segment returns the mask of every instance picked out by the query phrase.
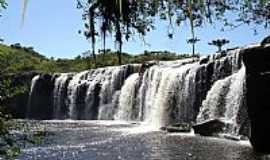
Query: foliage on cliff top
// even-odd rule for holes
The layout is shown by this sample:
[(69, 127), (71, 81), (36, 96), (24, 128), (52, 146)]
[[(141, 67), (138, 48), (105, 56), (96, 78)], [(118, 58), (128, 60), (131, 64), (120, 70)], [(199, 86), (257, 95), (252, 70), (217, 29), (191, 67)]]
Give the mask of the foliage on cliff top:
[[(80, 55), (73, 59), (61, 59), (47, 58), (38, 53), (39, 52), (34, 51), (33, 47), (24, 47), (18, 44), (16, 44), (9, 46), (0, 43), (0, 74), (24, 72), (30, 71), (45, 72), (76, 72), (88, 69), (95, 68), (95, 60), (88, 54), (84, 55)], [(190, 55), (184, 54), (180, 55), (166, 51), (156, 51), (154, 52), (146, 51), (141, 54), (132, 55), (127, 53), (123, 53), (122, 58), (122, 64), (137, 63), (142, 63), (146, 61), (157, 60), (164, 60), (162, 61), (181, 59), (190, 57)], [(105, 53), (101, 49), (97, 55), (97, 67), (111, 66), (118, 65), (118, 59), (117, 52), (112, 51), (108, 48)]]

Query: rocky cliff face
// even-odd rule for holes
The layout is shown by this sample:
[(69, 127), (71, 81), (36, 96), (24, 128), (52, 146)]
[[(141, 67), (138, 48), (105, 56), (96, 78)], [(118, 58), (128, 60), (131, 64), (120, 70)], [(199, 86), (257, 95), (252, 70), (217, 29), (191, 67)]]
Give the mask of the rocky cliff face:
[(8, 100), (8, 112), (12, 114), (13, 117), (20, 118), (25, 118), (25, 115), (27, 111), (27, 107), (28, 99), (30, 91), (31, 81), (34, 76), (38, 75), (38, 73), (36, 72), (23, 72), (21, 73), (13, 74), (2, 76), (0, 74), (0, 81), (7, 79), (11, 80), (11, 86), (20, 88), (21, 92), (14, 97), (12, 99)]
[(269, 102), (270, 94), (270, 45), (261, 47), (251, 48), (245, 50), (243, 60), (246, 67), (246, 71), (247, 75), (246, 77), (247, 89), (247, 101), (248, 111), (251, 122), (251, 142), (254, 147), (257, 151), (270, 154), (269, 143), (270, 145), (270, 125), (268, 124), (269, 120), (270, 108)]
[(39, 74), (32, 79), (31, 88), (29, 95), (31, 95), (28, 99), (26, 114), (26, 117), (30, 117), (34, 119), (51, 119), (54, 117), (52, 116), (53, 110), (52, 106), (53, 104), (53, 100), (52, 96), (53, 94), (52, 89), (53, 91), (54, 85), (50, 82), (54, 82), (56, 77), (48, 74)]

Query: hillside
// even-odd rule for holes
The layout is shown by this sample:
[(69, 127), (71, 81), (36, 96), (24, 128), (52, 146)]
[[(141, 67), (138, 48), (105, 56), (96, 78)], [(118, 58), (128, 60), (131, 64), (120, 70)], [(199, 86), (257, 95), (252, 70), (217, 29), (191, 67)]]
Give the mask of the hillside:
[[(108, 49), (106, 50), (105, 55), (101, 50), (97, 55), (97, 64), (95, 67), (94, 59), (90, 57), (84, 57), (80, 56), (80, 55), (73, 59), (52, 59), (54, 58), (49, 59), (37, 52), (31, 47), (24, 47), (19, 44), (15, 44), (10, 46), (2, 44), (0, 44), (0, 74), (7, 73), (14, 73), (30, 71), (47, 72), (47, 73), (58, 72), (76, 72), (97, 67), (111, 66), (118, 65), (118, 61), (116, 53)], [(157, 60), (164, 60), (162, 61), (180, 59), (190, 57), (189, 55), (176, 55), (178, 54), (167, 52), (169, 51), (151, 52), (145, 51), (143, 54), (131, 55), (127, 53), (122, 53), (122, 60), (123, 64), (138, 63), (142, 63), (146, 61)]]
[(22, 47), (18, 45), (7, 46), (7, 45), (0, 44), (0, 66), (1, 70), (0, 73), (14, 73), (24, 71), (40, 70), (44, 70), (45, 69), (41, 67), (48, 65), (47, 64), (51, 62), (46, 58), (33, 50), (33, 48), (29, 47)]

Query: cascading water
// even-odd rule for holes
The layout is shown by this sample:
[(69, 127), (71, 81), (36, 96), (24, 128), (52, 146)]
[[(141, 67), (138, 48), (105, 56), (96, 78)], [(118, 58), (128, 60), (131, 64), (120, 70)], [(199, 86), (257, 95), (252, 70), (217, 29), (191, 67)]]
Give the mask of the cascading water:
[(138, 87), (140, 79), (140, 77), (138, 73), (134, 73), (136, 74), (132, 74), (125, 82), (121, 90), (121, 93), (119, 99), (119, 103), (118, 110), (115, 116), (115, 119), (120, 120), (127, 120), (125, 121), (132, 120), (138, 120), (137, 117), (139, 111), (137, 107), (136, 106), (136, 91)]
[(235, 135), (239, 135), (240, 129), (244, 123), (248, 120), (247, 115), (247, 110), (245, 104), (245, 68), (244, 66), (237, 72), (230, 76), (216, 82), (208, 93), (206, 98), (203, 102), (200, 112), (197, 118), (197, 122), (200, 123), (215, 119), (218, 119), (224, 122), (225, 126), (222, 133), (225, 133)]
[(30, 117), (31, 115), (30, 116), (31, 110), (32, 104), (30, 104), (34, 101), (32, 100), (33, 96), (31, 96), (37, 93), (34, 93), (37, 82), (40, 77), (40, 75), (38, 75), (34, 77), (31, 82), (30, 94), (27, 106), (27, 110), (26, 117)]
[(63, 73), (65, 74), (60, 74), (59, 77), (56, 78), (54, 86), (53, 95), (53, 118), (56, 119), (64, 119), (69, 118), (66, 116), (68, 112), (67, 103), (67, 98), (66, 100), (67, 94), (67, 87), (71, 78), (72, 78), (73, 74), (69, 74)]
[[(128, 76), (134, 72), (139, 65), (125, 65), (117, 67), (110, 67), (84, 71), (76, 74), (72, 73), (55, 74), (54, 76), (46, 75), (37, 76), (33, 79), (30, 96), (29, 97), (29, 109), (27, 115), (28, 118), (37, 118), (32, 116), (33, 112), (39, 112), (32, 109), (39, 107), (37, 103), (46, 103), (44, 97), (46, 97), (46, 100), (50, 102), (49, 106), (43, 107), (48, 109), (49, 116), (47, 116), (42, 119), (108, 119), (106, 120), (113, 119), (114, 111), (118, 104), (118, 99), (121, 88), (125, 80)], [(45, 90), (47, 95), (41, 95)]]
[[(139, 102), (141, 110), (140, 116), (141, 115), (143, 120), (151, 124), (155, 128), (159, 128), (168, 125), (172, 120), (175, 115), (171, 115), (176, 108), (180, 107), (181, 99), (176, 99), (176, 97), (182, 90), (185, 86), (185, 78), (191, 68), (198, 64), (188, 64), (184, 65), (181, 61), (177, 66), (169, 64), (158, 66), (153, 67), (146, 73), (145, 73), (143, 81), (141, 85)], [(177, 115), (180, 119), (184, 121), (186, 117), (181, 117), (181, 115)], [(190, 109), (191, 113), (193, 113), (192, 107)], [(190, 106), (182, 106), (185, 108)], [(181, 112), (185, 112), (184, 108)], [(178, 67), (182, 65), (182, 67)], [(184, 61), (185, 62), (189, 61)]]
[[(144, 121), (154, 128), (158, 128), (179, 122), (190, 123), (202, 122), (208, 118), (224, 118), (229, 125), (226, 132), (233, 134), (239, 134), (241, 129), (242, 121), (238, 119), (238, 114), (242, 114), (246, 115), (245, 106), (244, 87), (245, 69), (241, 62), (241, 57), (240, 49), (230, 50), (227, 54), (220, 54), (209, 56), (200, 60), (189, 59), (167, 62), (158, 62), (154, 65), (141, 69), (140, 73), (135, 73), (141, 65), (128, 65), (95, 69), (78, 73), (64, 74), (57, 75), (56, 78), (50, 78), (53, 85), (52, 93), (53, 107), (53, 119), (88, 119), (113, 120), (111, 119), (130, 121)], [(29, 100), (31, 105), (32, 98), (43, 87), (35, 87), (43, 76), (33, 78), (31, 94)]]

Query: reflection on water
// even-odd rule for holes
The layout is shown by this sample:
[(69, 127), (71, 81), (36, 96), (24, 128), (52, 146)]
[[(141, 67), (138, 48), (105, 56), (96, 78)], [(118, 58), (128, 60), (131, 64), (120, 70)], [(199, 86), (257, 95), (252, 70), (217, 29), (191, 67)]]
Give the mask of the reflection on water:
[(237, 142), (215, 138), (211, 138), (196, 136), (189, 134), (170, 134), (160, 131), (153, 131), (147, 130), (147, 127), (140, 127), (139, 124), (134, 124), (106, 121), (47, 121), (37, 122), (32, 121), (33, 126), (37, 126), (45, 128), (47, 135), (41, 144), (32, 146), (26, 146), (23, 150), (23, 154), (17, 159), (24, 160), (51, 160), (55, 159), (60, 160), (70, 160), (74, 159), (79, 160), (145, 160), (155, 160), (159, 159), (170, 160), (250, 160), (263, 159), (261, 156), (260, 158), (253, 153), (252, 149), (248, 143)]

